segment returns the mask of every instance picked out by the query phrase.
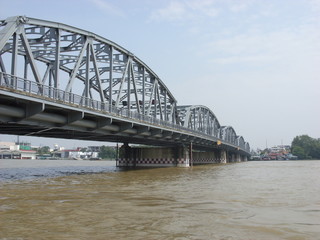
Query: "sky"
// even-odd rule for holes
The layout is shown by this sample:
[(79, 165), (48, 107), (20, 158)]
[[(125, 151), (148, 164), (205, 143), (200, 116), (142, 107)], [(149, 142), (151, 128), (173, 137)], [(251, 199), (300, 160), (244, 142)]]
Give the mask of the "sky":
[[(21, 15), (63, 23), (93, 32), (118, 44), (133, 53), (143, 61), (158, 75), (178, 101), (178, 105), (205, 105), (215, 113), (221, 125), (232, 125), (238, 135), (242, 135), (253, 149), (269, 147), (282, 144), (290, 145), (295, 136), (305, 134), (320, 139), (320, 0), (163, 0), (159, 1), (149, 0), (62, 0), (49, 1), (45, 0), (0, 0), (0, 20), (10, 16)], [(32, 145), (43, 144), (51, 146), (55, 143), (69, 147), (95, 145), (96, 142), (70, 141), (59, 139), (47, 139), (20, 137), (20, 141), (31, 141)], [(0, 135), (0, 141), (9, 141), (16, 140), (15, 136)], [(110, 145), (107, 143), (96, 143), (100, 145)]]

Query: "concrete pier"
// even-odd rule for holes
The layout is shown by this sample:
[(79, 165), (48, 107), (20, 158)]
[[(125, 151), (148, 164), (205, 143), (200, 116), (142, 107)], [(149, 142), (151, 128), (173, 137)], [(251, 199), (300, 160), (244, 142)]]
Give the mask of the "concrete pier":
[(227, 163), (227, 151), (225, 150), (221, 150), (220, 162), (223, 163)]
[(174, 166), (183, 167), (190, 167), (190, 158), (189, 149), (183, 146), (175, 147), (161, 147), (139, 146), (135, 146), (131, 147), (126, 144), (124, 144), (120, 149), (119, 155), (119, 159), (117, 161), (117, 166), (124, 167), (170, 167)]
[(166, 147), (144, 146), (130, 146), (125, 143), (120, 147), (119, 154), (119, 158), (117, 161), (117, 166), (122, 167), (174, 167), (172, 166), (181, 167), (189, 167), (194, 165), (207, 164), (222, 163), (237, 162), (246, 161), (247, 157), (242, 156), (238, 153), (232, 153), (225, 150), (219, 149), (215, 149), (211, 151), (200, 151), (192, 149), (192, 145), (186, 146), (183, 145), (175, 147)]

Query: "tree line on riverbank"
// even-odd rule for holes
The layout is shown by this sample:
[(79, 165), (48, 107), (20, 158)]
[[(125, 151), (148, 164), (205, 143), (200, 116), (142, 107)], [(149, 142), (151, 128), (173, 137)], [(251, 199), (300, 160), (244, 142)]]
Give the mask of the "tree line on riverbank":
[(320, 161), (320, 139), (318, 138), (319, 139), (312, 138), (307, 135), (302, 135), (300, 136), (296, 136), (293, 140), (291, 146), (291, 150), (292, 154), (297, 156), (299, 160), (300, 159), (319, 159)]

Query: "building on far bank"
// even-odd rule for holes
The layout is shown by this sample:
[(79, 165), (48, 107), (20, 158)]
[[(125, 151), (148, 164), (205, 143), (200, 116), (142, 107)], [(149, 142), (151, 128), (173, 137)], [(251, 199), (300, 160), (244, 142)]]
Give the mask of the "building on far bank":
[(0, 142), (0, 159), (36, 159), (36, 151), (31, 149), (30, 144), (23, 143), (22, 145), (17, 144), (13, 142)]
[(99, 153), (94, 151), (81, 151), (81, 148), (76, 148), (78, 149), (66, 149), (58, 151), (53, 151), (52, 153), (52, 157), (56, 158), (69, 159), (77, 159), (79, 160), (84, 159), (97, 158)]
[(79, 147), (75, 149), (65, 149), (64, 147), (60, 147), (56, 144), (54, 145), (54, 149), (50, 149), (50, 151), (45, 154), (37, 154), (37, 150), (42, 147), (32, 147), (30, 143), (24, 142), (0, 142), (0, 159), (59, 159), (75, 159), (79, 160), (86, 159), (99, 159), (99, 153), (101, 149), (101, 146), (90, 146), (86, 148)]
[(13, 142), (0, 142), (0, 151), (10, 151), (19, 150), (19, 145), (17, 145)]
[(288, 145), (279, 145), (269, 148), (265, 149), (263, 154), (260, 155), (261, 160), (293, 160), (297, 159), (297, 157), (291, 154), (291, 147)]
[(101, 148), (101, 146), (88, 146), (87, 151), (90, 152), (100, 152)]

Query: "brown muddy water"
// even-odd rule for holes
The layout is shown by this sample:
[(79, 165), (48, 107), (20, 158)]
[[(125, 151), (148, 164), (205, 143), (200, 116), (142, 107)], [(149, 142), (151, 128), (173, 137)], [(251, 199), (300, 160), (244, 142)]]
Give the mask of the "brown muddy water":
[(286, 161), (252, 162), (195, 166), (191, 168), (168, 168), (125, 170), (117, 169), (114, 162), (100, 161), (0, 160), (0, 240), (51, 239), (148, 239), (153, 240), (214, 239), (233, 240), (286, 239), (291, 240), (320, 239), (320, 161)]

